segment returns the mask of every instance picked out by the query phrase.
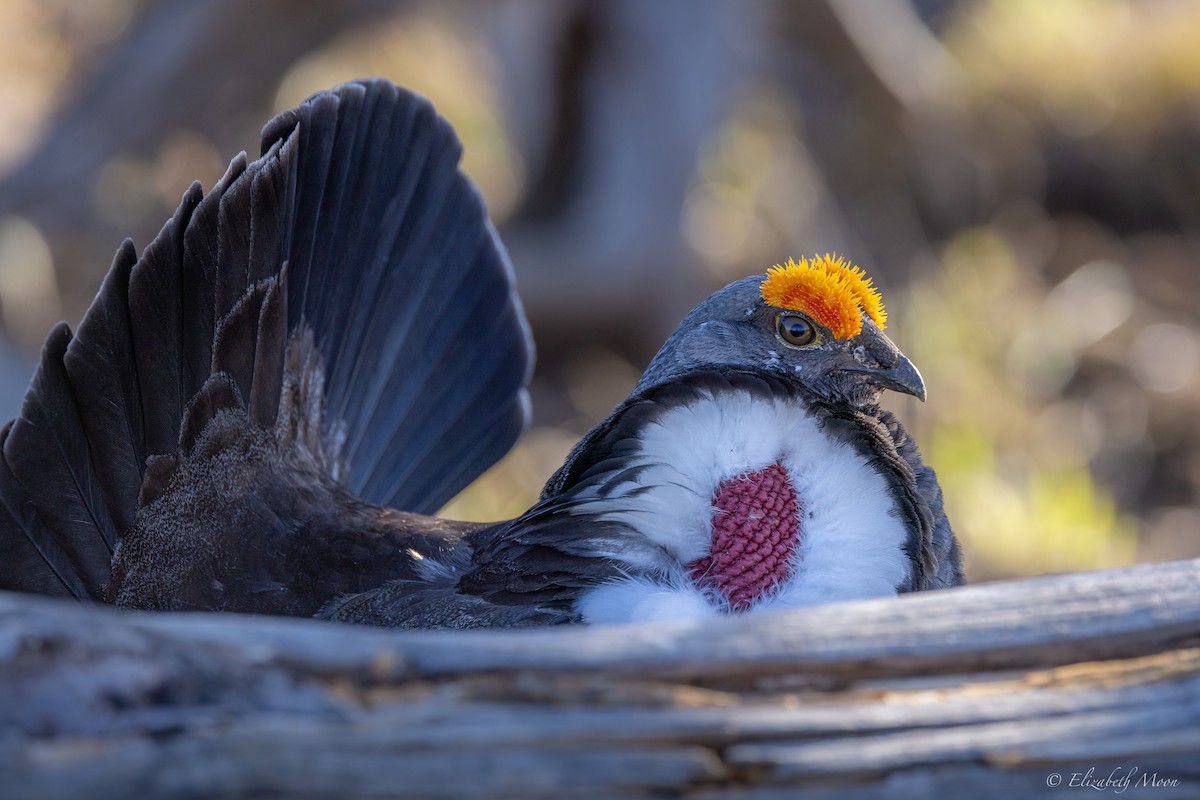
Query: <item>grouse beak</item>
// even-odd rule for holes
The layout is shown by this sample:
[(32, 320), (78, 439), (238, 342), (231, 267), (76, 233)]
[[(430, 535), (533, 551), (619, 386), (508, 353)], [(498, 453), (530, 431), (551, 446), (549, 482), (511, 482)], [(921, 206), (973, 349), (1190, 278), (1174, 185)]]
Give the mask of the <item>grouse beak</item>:
[(913, 396), (924, 402), (926, 398), (926, 387), (918, 369), (883, 332), (869, 323), (860, 340), (863, 344), (862, 350), (867, 357), (866, 363), (842, 368), (846, 371), (860, 373), (865, 381), (882, 389), (887, 389)]
[(926, 389), (923, 379), (915, 365), (906, 356), (900, 355), (898, 363), (894, 367), (884, 368), (866, 369), (862, 370), (869, 381), (883, 388), (914, 396), (924, 403), (926, 399)]

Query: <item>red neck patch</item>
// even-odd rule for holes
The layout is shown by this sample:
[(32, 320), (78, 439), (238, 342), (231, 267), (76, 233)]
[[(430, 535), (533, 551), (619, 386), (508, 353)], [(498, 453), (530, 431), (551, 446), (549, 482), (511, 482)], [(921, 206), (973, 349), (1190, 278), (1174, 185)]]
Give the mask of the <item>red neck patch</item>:
[(745, 611), (757, 600), (792, 575), (791, 558), (799, 536), (797, 495), (785, 468), (778, 462), (761, 470), (721, 482), (713, 496), (712, 541), (710, 555), (688, 565), (692, 577), (699, 585), (715, 587), (727, 600), (734, 611)]

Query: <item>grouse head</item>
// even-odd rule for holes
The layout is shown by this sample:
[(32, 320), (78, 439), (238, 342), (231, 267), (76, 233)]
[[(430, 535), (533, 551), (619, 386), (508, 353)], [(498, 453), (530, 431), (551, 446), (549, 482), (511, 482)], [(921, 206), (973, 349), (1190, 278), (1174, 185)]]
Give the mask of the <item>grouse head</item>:
[(883, 390), (889, 389), (925, 399), (925, 386), (917, 369), (884, 333), (887, 316), (880, 295), (862, 270), (838, 257), (829, 254), (773, 266), (766, 275), (754, 275), (729, 284), (696, 307), (676, 329), (648, 367), (637, 387), (640, 391), (700, 368), (720, 364), (759, 369), (802, 385), (827, 401), (861, 407), (876, 405)]

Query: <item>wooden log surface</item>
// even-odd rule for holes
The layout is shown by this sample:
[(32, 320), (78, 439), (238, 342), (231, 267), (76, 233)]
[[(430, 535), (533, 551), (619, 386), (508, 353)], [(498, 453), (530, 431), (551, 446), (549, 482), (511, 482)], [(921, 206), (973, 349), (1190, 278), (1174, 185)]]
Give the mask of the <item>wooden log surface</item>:
[(231, 615), (141, 613), (0, 592), (0, 797), (530, 797), (796, 797), (1027, 797), (1100, 790), (1132, 797), (1200, 797), (1200, 561), (1184, 561), (967, 587), (926, 594), (711, 621), (490, 632), (403, 632), (335, 625), (316, 621)]

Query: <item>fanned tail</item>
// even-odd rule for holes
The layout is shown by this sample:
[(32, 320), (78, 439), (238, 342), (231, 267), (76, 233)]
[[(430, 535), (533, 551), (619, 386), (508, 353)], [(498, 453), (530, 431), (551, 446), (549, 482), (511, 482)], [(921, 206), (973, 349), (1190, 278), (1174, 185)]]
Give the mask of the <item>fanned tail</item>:
[(207, 424), (225, 408), (238, 408), (263, 429), (277, 424), (280, 408), (311, 393), (286, 391), (288, 344), (309, 336), (325, 384), (320, 408), (289, 409), (288, 414), (321, 422), (323, 467), (361, 499), (414, 512), (433, 512), (509, 449), (526, 424), (532, 347), (509, 264), (476, 190), (456, 167), (462, 150), (451, 128), (424, 99), (380, 80), (351, 83), (316, 95), (264, 126), (262, 156), (251, 164), (241, 155), (206, 196), (194, 184), (171, 219), (139, 258), (130, 242), (123, 245), (75, 335), (63, 324), (51, 332), (19, 418), (0, 431), (0, 588), (92, 599), (102, 598), (122, 536), (133, 527), (145, 479), (147, 502), (160, 494), (177, 452), (188, 453)]

